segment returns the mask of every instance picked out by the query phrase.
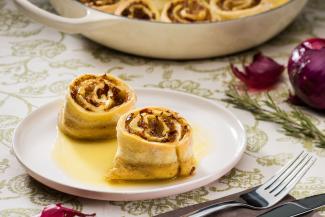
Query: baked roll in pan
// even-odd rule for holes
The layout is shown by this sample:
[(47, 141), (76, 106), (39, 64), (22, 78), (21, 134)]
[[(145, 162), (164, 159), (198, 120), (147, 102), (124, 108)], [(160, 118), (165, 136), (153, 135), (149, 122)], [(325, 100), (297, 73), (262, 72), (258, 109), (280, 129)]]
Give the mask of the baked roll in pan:
[(115, 14), (118, 15), (130, 18), (133, 18), (145, 20), (159, 20), (160, 16), (158, 11), (155, 5), (149, 0), (125, 0), (119, 4), (115, 11)]
[(228, 20), (236, 19), (261, 13), (265, 11), (269, 10), (273, 8), (273, 4), (268, 0), (210, 0), (210, 5), (211, 11), (213, 15), (213, 19), (217, 21)]
[(161, 21), (168, 22), (182, 23), (203, 22), (211, 21), (212, 19), (211, 10), (210, 12), (209, 4), (204, 0), (172, 0), (166, 4), (162, 12), (161, 19)]

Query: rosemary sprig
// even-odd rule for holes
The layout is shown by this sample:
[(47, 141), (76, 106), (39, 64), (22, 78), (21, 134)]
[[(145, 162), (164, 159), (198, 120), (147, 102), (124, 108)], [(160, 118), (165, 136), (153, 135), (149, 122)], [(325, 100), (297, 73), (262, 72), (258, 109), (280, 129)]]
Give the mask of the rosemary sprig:
[(268, 93), (266, 99), (259, 102), (258, 100), (253, 98), (245, 91), (241, 94), (234, 85), (229, 85), (229, 86), (225, 93), (227, 98), (222, 100), (233, 105), (237, 108), (249, 111), (254, 115), (256, 119), (276, 123), (280, 125), (283, 131), (286, 135), (306, 140), (311, 140), (316, 143), (320, 147), (325, 148), (325, 135), (311, 120), (308, 116), (298, 109), (294, 107), (291, 111), (286, 111), (277, 105)]

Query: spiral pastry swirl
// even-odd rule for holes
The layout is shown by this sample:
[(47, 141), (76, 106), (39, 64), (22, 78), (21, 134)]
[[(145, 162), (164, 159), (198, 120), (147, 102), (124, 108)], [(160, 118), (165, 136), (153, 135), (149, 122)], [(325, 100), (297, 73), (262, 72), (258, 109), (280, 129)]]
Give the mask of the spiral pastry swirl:
[(159, 13), (157, 9), (153, 3), (149, 0), (125, 0), (116, 8), (115, 13), (117, 15), (124, 16), (124, 17), (140, 19), (145, 20), (158, 20), (159, 18)]
[(221, 0), (215, 3), (219, 6), (218, 7), (225, 11), (233, 11), (247, 9), (257, 6), (261, 1), (262, 0)]
[(119, 4), (120, 2), (120, 0), (78, 0), (82, 3), (88, 6), (96, 9), (99, 10), (110, 13), (113, 13)]
[(213, 19), (218, 21), (236, 19), (243, 17), (254, 15), (269, 10), (275, 6), (268, 0), (211, 0), (210, 3), (210, 7), (213, 15)]
[(123, 88), (117, 85), (118, 81), (114, 78), (105, 74), (101, 76), (89, 75), (85, 75), (75, 80), (71, 86), (70, 85), (70, 90), (71, 96), (75, 101), (78, 104), (88, 111), (97, 112), (106, 112), (113, 108), (113, 107), (118, 106), (127, 101), (127, 95)]
[(190, 128), (187, 122), (182, 118), (168, 110), (164, 110), (152, 109), (147, 108), (141, 110), (137, 113), (132, 113), (127, 117), (126, 122), (126, 128), (130, 134), (137, 135), (148, 141), (165, 143), (170, 142), (180, 141), (189, 130)]
[(201, 22), (207, 22), (212, 20), (212, 17), (211, 12), (209, 6), (206, 2), (205, 0), (173, 0), (166, 4), (162, 12), (161, 19), (161, 21), (168, 22), (184, 23)]
[(59, 116), (58, 127), (66, 134), (72, 137), (83, 139), (94, 139), (115, 137), (116, 131), (116, 125), (120, 116), (132, 109), (135, 103), (136, 99), (134, 92), (121, 80), (109, 74), (98, 75), (88, 74), (84, 74), (73, 80), (69, 86), (65, 104)]
[(195, 169), (195, 161), (192, 149), (192, 129), (186, 120), (177, 113), (169, 109), (158, 107), (147, 107), (145, 108), (137, 109), (127, 113), (120, 118), (117, 127), (117, 135), (118, 147), (114, 162), (114, 166), (110, 171), (108, 175), (109, 179), (114, 180), (118, 179), (125, 180), (164, 179), (179, 176), (187, 176), (192, 174)]

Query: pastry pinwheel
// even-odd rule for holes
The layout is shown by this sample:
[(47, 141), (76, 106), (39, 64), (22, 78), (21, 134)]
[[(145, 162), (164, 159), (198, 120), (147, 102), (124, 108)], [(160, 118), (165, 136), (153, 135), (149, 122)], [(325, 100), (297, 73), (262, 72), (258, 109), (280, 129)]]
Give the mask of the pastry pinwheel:
[(136, 101), (136, 96), (133, 90), (125, 83), (121, 80), (109, 74), (96, 75), (92, 74), (83, 74), (72, 81), (68, 88), (68, 91), (64, 105), (59, 115), (58, 121), (58, 125), (61, 130), (62, 131), (69, 136), (81, 139), (94, 139), (111, 138), (116, 137), (116, 126), (119, 119), (122, 115), (132, 109)]
[(103, 11), (109, 13), (114, 13), (115, 10), (121, 1), (119, 0), (80, 0), (80, 2), (86, 5), (95, 9)]
[(116, 8), (115, 13), (116, 15), (120, 15), (125, 17), (146, 20), (158, 20), (160, 15), (157, 9), (153, 3), (149, 0), (125, 0)]
[(118, 146), (114, 161), (114, 166), (109, 172), (108, 179), (113, 180), (141, 180), (164, 179), (180, 176), (189, 176), (194, 172), (196, 163), (193, 153), (192, 146), (192, 129), (188, 122), (177, 113), (169, 109), (158, 107), (147, 107), (131, 111), (123, 115), (120, 119), (117, 126), (117, 136)]
[(213, 19), (219, 21), (236, 19), (261, 13), (270, 9), (273, 8), (273, 4), (268, 0), (211, 0), (210, 2), (210, 6), (213, 17)]
[(211, 21), (212, 19), (211, 10), (210, 12), (209, 4), (204, 0), (171, 0), (170, 2), (166, 4), (162, 12), (161, 19), (161, 21), (168, 22), (182, 23), (205, 22)]

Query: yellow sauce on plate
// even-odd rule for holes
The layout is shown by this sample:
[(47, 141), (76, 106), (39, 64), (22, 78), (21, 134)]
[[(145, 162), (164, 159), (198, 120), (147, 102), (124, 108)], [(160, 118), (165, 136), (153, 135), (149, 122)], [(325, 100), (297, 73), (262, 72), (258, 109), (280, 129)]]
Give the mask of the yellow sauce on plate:
[[(109, 182), (104, 178), (108, 170), (113, 167), (113, 161), (117, 147), (117, 139), (105, 140), (100, 140), (88, 141), (72, 139), (64, 134), (59, 130), (56, 141), (54, 145), (53, 154), (53, 158), (59, 167), (66, 174), (74, 179), (86, 184), (99, 185), (112, 185), (116, 186), (135, 185), (140, 185), (154, 183), (151, 181), (132, 181), (134, 182), (127, 181)], [(208, 154), (209, 144), (209, 137), (206, 132), (197, 127), (193, 127), (193, 151), (198, 162), (205, 156)], [(163, 180), (158, 181), (164, 183), (174, 181), (175, 179)], [(153, 182), (157, 183), (157, 180)]]

